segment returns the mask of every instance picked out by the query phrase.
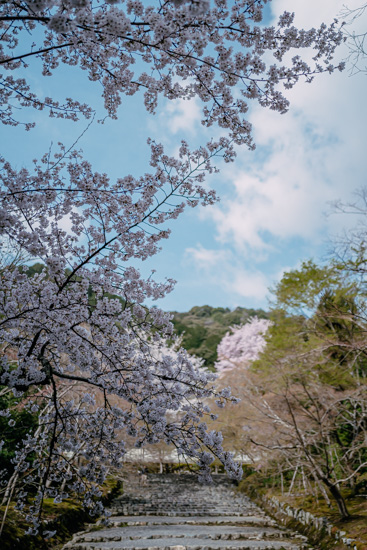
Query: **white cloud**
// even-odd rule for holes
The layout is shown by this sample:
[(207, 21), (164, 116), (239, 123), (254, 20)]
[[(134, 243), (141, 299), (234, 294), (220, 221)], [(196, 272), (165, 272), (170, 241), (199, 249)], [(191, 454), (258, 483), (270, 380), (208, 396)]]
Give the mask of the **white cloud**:
[(231, 277), (224, 281), (227, 289), (232, 291), (242, 298), (249, 298), (259, 300), (263, 300), (268, 294), (269, 281), (265, 274), (259, 271), (248, 271), (242, 267), (234, 267), (231, 274)]
[(230, 255), (226, 251), (222, 250), (217, 250), (207, 249), (200, 245), (196, 246), (198, 248), (190, 247), (185, 250), (185, 254), (191, 259), (199, 266), (202, 268), (210, 268), (215, 266), (220, 262), (224, 261), (228, 261)]
[(207, 249), (200, 245), (195, 248), (193, 247), (186, 249), (185, 253), (188, 260), (193, 264), (195, 269), (205, 280), (207, 285), (214, 285), (222, 289), (222, 293), (230, 293), (236, 296), (237, 300), (244, 298), (250, 298), (256, 300), (262, 301), (268, 293), (268, 286), (269, 282), (266, 276), (258, 270), (244, 267), (235, 255), (229, 250), (223, 250)]
[(161, 120), (164, 120), (170, 132), (174, 134), (182, 131), (187, 132), (193, 132), (202, 118), (200, 106), (197, 97), (189, 100), (178, 99), (167, 102), (165, 109), (161, 116)]
[[(365, 110), (365, 75), (349, 77), (347, 72), (319, 75), (312, 84), (300, 83), (288, 94), (291, 102), (290, 111), (283, 116), (257, 106), (252, 109), (250, 119), (253, 124), (258, 153), (240, 153), (235, 169), (221, 175), (230, 180), (229, 191), (220, 204), (204, 213), (216, 223), (217, 240), (233, 246), (242, 253), (251, 253), (260, 261), (275, 252), (274, 246), (283, 246), (292, 239), (301, 238), (318, 246), (328, 231), (337, 232), (340, 218), (326, 218), (322, 215), (328, 208), (328, 202), (340, 198), (347, 198), (352, 190), (366, 184), (367, 162), (365, 147), (367, 136)], [(285, 9), (296, 11), (298, 25), (315, 26), (322, 20), (331, 21), (342, 6), (342, 2), (325, 1), (321, 3), (314, 0), (307, 2), (281, 0), (272, 4), (278, 15)]]
[(335, 17), (339, 17), (340, 14), (344, 9), (346, 5), (351, 9), (357, 8), (363, 3), (362, 0), (321, 0), (323, 1), (309, 0), (306, 2), (303, 0), (278, 0), (271, 4), (271, 10), (275, 18), (278, 18), (284, 11), (295, 12), (295, 25), (310, 28), (319, 26), (323, 22), (327, 23), (332, 22)]

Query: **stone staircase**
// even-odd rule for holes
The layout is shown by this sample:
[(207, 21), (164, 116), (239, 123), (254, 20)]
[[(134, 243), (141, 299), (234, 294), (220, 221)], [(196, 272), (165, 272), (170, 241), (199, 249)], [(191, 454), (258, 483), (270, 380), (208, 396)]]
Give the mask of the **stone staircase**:
[(199, 484), (195, 476), (189, 474), (175, 475), (148, 474), (144, 484), (139, 482), (138, 478), (129, 478), (124, 484), (124, 495), (113, 502), (111, 509), (110, 527), (77, 534), (69, 543), (64, 546), (64, 550), (129, 550), (133, 549), (150, 550), (246, 550), (274, 549), (283, 550), (302, 550), (309, 547), (305, 538), (297, 533), (291, 533), (280, 527), (247, 497), (236, 492), (229, 479), (222, 475), (214, 476), (214, 484), (209, 486)]

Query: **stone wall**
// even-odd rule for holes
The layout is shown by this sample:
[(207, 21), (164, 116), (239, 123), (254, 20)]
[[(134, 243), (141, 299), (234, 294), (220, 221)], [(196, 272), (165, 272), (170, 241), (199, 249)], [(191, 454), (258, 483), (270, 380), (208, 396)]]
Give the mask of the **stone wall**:
[(338, 529), (330, 523), (326, 517), (318, 517), (300, 508), (294, 508), (280, 501), (274, 497), (268, 498), (262, 496), (261, 500), (264, 508), (268, 510), (274, 515), (285, 515), (306, 527), (311, 527), (322, 535), (327, 536), (335, 540), (335, 543), (341, 542), (346, 548), (354, 550), (365, 550), (366, 547), (357, 540), (346, 537), (346, 532)]

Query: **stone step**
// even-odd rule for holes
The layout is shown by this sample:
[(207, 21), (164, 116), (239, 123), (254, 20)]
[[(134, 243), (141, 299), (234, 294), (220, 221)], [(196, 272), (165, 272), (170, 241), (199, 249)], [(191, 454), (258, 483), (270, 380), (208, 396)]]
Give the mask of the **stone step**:
[(191, 525), (229, 525), (234, 524), (247, 525), (251, 526), (254, 525), (262, 527), (272, 527), (276, 525), (276, 522), (268, 516), (257, 516), (247, 515), (237, 516), (231, 515), (225, 516), (201, 516), (191, 515), (190, 517), (184, 516), (156, 516), (143, 515), (139, 516), (110, 516), (110, 524), (114, 526), (129, 525), (165, 525), (171, 524), (180, 525), (184, 524)]
[(290, 539), (284, 529), (274, 528), (269, 527), (260, 529), (255, 526), (235, 526), (229, 525), (225, 527), (217, 525), (212, 526), (206, 525), (186, 525), (188, 524), (179, 525), (175, 524), (167, 525), (160, 525), (132, 526), (104, 529), (94, 532), (82, 534), (74, 539), (74, 542), (101, 542), (125, 540), (170, 538), (202, 538), (214, 540), (255, 540)]
[(129, 508), (111, 508), (113, 514), (119, 514), (133, 516), (139, 516), (143, 514), (150, 516), (182, 516), (189, 517), (193, 515), (193, 512), (197, 516), (203, 517), (206, 516), (210, 517), (223, 516), (236, 516), (240, 517), (243, 516), (243, 512), (233, 512), (232, 510), (229, 512), (221, 512), (220, 510), (206, 511), (201, 512), (198, 510), (193, 510), (190, 512), (187, 510), (172, 510), (166, 509), (158, 510), (156, 509), (152, 510), (149, 508), (143, 508), (140, 510), (136, 510)]
[(254, 505), (250, 506), (245, 502), (216, 504), (216, 503), (205, 502), (200, 504), (185, 502), (183, 502), (178, 498), (173, 501), (169, 502), (155, 502), (153, 503), (148, 500), (144, 502), (145, 501), (140, 501), (130, 502), (127, 500), (116, 500), (114, 503), (115, 506), (119, 506), (142, 507), (147, 506), (151, 508), (163, 508), (161, 507), (170, 508), (176, 508), (178, 507), (185, 508), (189, 507), (197, 509), (217, 509), (224, 510), (229, 508), (234, 509), (239, 509), (245, 507), (257, 508)]
[(219, 540), (209, 541), (208, 539), (180, 538), (166, 538), (157, 540), (132, 540), (83, 543), (76, 543), (68, 547), (74, 550), (105, 550), (109, 549), (118, 550), (182, 550), (281, 550), (301, 550), (302, 546), (298, 543), (283, 541), (245, 540), (225, 541)]
[(211, 486), (200, 485), (194, 476), (187, 476), (148, 474), (143, 485), (128, 479), (124, 484), (125, 494), (114, 501), (111, 509), (110, 526), (86, 533), (79, 533), (65, 546), (63, 550), (238, 550), (301, 550), (309, 547), (304, 537), (287, 531), (281, 527), (245, 496), (235, 492), (232, 483), (222, 477), (217, 477)]
[(116, 502), (112, 509), (119, 510), (129, 510), (133, 511), (144, 512), (144, 510), (151, 512), (160, 512), (165, 510), (170, 511), (175, 511), (179, 514), (180, 510), (181, 511), (192, 513), (218, 514), (217, 515), (229, 513), (233, 515), (242, 514), (244, 506), (226, 506), (222, 508), (218, 506), (199, 507), (187, 506), (182, 506), (181, 504), (165, 506), (148, 506), (150, 505), (142, 506), (121, 506)]
[(204, 509), (211, 508), (224, 509), (228, 508), (235, 509), (243, 508), (244, 504), (243, 502), (233, 503), (225, 503), (221, 504), (209, 503), (200, 503), (202, 504), (191, 502), (183, 502), (177, 499), (176, 501), (172, 502), (165, 502), (162, 500), (161, 502), (139, 501), (130, 502), (127, 499), (115, 501), (114, 505), (135, 507), (142, 506), (149, 506), (150, 508), (154, 508), (169, 507), (174, 508), (178, 506), (185, 508), (189, 507), (193, 508)]

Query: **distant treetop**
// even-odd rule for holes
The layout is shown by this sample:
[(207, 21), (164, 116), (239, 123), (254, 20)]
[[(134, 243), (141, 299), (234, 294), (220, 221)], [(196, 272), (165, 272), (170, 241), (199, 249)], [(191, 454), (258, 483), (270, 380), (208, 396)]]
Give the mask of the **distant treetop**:
[(173, 312), (173, 323), (175, 330), (178, 335), (183, 335), (182, 344), (185, 349), (191, 354), (195, 355), (204, 359), (206, 366), (214, 369), (214, 364), (218, 360), (217, 347), (226, 333), (232, 326), (243, 324), (255, 317), (259, 319), (269, 319), (269, 314), (261, 309), (257, 309), (238, 307), (233, 310), (227, 307), (213, 307), (205, 305), (203, 306), (195, 306), (187, 312)]

